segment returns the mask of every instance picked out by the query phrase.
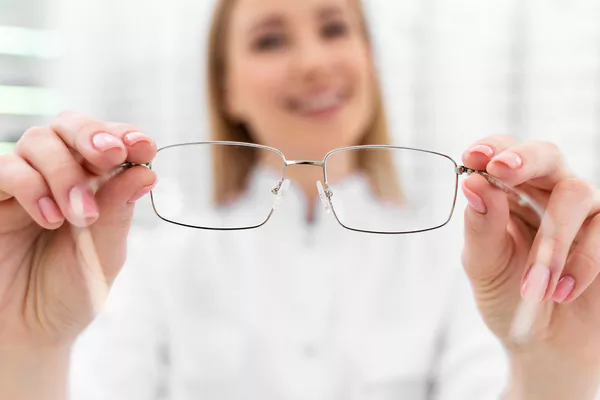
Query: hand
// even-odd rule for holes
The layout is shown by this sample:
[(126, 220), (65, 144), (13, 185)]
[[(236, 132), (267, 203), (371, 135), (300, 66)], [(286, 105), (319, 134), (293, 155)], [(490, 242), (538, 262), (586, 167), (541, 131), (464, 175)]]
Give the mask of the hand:
[[(0, 350), (47, 348), (55, 346), (68, 346), (94, 317), (91, 302), (92, 294), (84, 278), (87, 266), (81, 263), (72, 229), (73, 225), (88, 227), (97, 251), (105, 287), (110, 285), (126, 260), (126, 239), (132, 218), (135, 200), (147, 193), (156, 181), (155, 173), (142, 166), (131, 168), (111, 178), (109, 173), (124, 162), (147, 163), (153, 159), (157, 150), (153, 141), (131, 125), (101, 122), (75, 113), (63, 113), (54, 120), (51, 126), (30, 128), (21, 138), (12, 154), (0, 156)], [(80, 218), (74, 211), (70, 200), (83, 199), (85, 218)], [(89, 186), (95, 181), (104, 181), (98, 189)]]
[[(463, 255), (463, 264), (471, 281), (479, 308), (487, 324), (513, 354), (541, 349), (556, 359), (596, 368), (600, 367), (600, 281), (597, 277), (600, 269), (600, 206), (597, 189), (576, 177), (565, 164), (562, 154), (555, 145), (541, 142), (518, 144), (512, 138), (504, 136), (492, 136), (478, 142), (463, 155), (463, 163), (471, 169), (485, 170), (502, 181), (527, 193), (547, 209), (541, 224), (536, 214), (511, 202), (504, 193), (491, 185), (481, 175), (473, 174), (463, 182), (463, 191), (470, 204), (465, 211), (465, 228), (466, 240)], [(523, 297), (540, 304), (530, 343), (520, 346), (512, 341), (509, 334), (516, 308)]]

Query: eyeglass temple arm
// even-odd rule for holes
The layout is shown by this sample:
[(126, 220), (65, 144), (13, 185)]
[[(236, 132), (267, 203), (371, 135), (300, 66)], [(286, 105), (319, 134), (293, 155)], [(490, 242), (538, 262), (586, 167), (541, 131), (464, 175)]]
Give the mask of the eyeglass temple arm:
[(511, 197), (521, 206), (528, 206), (532, 205), (533, 201), (528, 195), (517, 190), (506, 184), (497, 178), (494, 177), (485, 171), (471, 169), (467, 167), (463, 166), (458, 166), (456, 169), (456, 173), (459, 175), (470, 175), (474, 173), (478, 174), (484, 177), (488, 182), (501, 190)]

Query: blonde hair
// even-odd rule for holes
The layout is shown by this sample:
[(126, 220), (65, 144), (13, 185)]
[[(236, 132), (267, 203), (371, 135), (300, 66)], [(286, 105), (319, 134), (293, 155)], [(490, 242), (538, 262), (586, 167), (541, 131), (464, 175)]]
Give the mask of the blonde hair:
[[(222, 44), (227, 43), (228, 23), (236, 0), (219, 0), (213, 16), (208, 46), (208, 66), (207, 70), (209, 119), (211, 131), (211, 140), (220, 141), (235, 141), (252, 143), (253, 139), (245, 127), (230, 118), (224, 109), (225, 99), (226, 47)], [(236, 198), (244, 191), (250, 174), (257, 161), (256, 152), (242, 151), (235, 146), (216, 146), (213, 153), (214, 181), (214, 200), (218, 206)], [(366, 151), (357, 153), (356, 168), (364, 172), (375, 195), (382, 198), (397, 200), (401, 198), (391, 157), (372, 156), (373, 152)], [(373, 67), (373, 74), (375, 105), (374, 115), (359, 145), (385, 145), (390, 143), (390, 139), (379, 80)], [(353, 0), (358, 10), (363, 33), (370, 47), (371, 42), (363, 9), (360, 0)]]

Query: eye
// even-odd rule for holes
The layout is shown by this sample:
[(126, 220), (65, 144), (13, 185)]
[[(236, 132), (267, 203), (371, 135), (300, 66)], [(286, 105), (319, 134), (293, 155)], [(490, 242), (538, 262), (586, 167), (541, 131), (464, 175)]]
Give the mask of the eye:
[(349, 28), (345, 22), (340, 21), (338, 22), (331, 22), (325, 25), (322, 29), (322, 36), (326, 38), (332, 38), (330, 39), (347, 36)]
[(283, 47), (286, 43), (286, 37), (282, 34), (266, 34), (256, 39), (253, 46), (255, 50), (260, 51), (268, 51), (277, 49)]

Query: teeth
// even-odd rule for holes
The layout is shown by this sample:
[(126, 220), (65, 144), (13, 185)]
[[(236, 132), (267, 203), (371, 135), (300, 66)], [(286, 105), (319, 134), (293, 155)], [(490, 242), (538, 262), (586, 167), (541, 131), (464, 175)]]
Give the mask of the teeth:
[(314, 98), (309, 101), (301, 102), (301, 111), (306, 112), (316, 112), (338, 106), (340, 103), (340, 99), (338, 95), (334, 93), (329, 93)]

